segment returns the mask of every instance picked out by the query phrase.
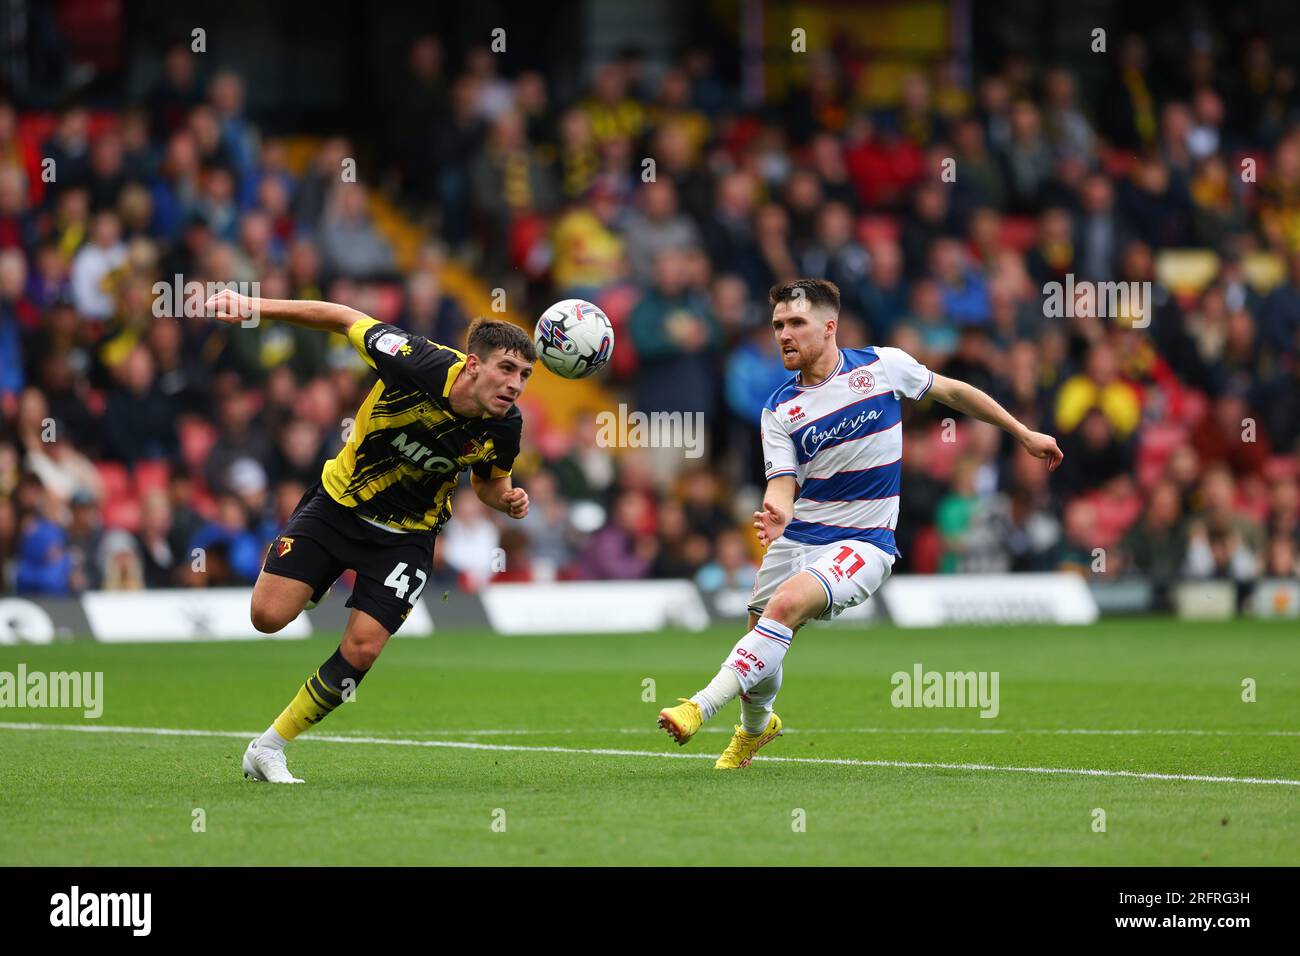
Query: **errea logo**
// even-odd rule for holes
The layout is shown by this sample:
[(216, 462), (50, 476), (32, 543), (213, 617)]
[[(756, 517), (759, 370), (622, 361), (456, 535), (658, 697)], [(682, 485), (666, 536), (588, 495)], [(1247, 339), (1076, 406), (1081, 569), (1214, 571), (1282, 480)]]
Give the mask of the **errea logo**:
[(789, 417), (788, 422), (792, 424), (802, 421), (807, 417), (801, 406), (795, 405), (789, 408), (788, 413)]
[(447, 458), (433, 455), (431, 450), (419, 442), (408, 438), (407, 434), (403, 432), (394, 438), (391, 444), (414, 463), (421, 465), (425, 471), (446, 474), (459, 470), (457, 463)]

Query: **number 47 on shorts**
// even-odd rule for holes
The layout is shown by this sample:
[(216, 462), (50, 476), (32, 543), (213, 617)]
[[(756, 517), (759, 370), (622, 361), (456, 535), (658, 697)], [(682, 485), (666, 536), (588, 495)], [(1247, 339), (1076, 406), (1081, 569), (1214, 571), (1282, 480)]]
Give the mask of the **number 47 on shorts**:
[[(405, 600), (411, 585), (410, 577), (405, 573), (408, 567), (408, 562), (399, 562), (393, 569), (384, 581), (384, 585), (393, 589), (398, 599)], [(422, 569), (414, 568), (414, 573), (419, 579), (419, 585), (409, 599), (409, 605), (414, 606), (427, 583), (427, 575)]]

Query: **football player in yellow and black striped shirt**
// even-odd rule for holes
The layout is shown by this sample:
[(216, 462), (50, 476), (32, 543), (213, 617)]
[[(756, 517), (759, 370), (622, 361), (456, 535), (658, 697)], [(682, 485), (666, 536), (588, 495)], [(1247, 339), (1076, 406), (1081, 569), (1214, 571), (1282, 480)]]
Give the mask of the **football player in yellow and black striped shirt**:
[(283, 746), (323, 718), (352, 693), (419, 598), (431, 568), (435, 535), (452, 516), (450, 501), (461, 472), (469, 468), (471, 486), (483, 503), (516, 519), (528, 513), (528, 494), (512, 486), (511, 471), (519, 446), (523, 419), (516, 405), (537, 359), (530, 336), (510, 323), (480, 319), (471, 324), (465, 352), (432, 342), (334, 303), (246, 298), (225, 290), (207, 301), (208, 312), (235, 326), (251, 315), (344, 335), (380, 377), (355, 415), (353, 430), (342, 450), (322, 468), (321, 481), (304, 495), (280, 536), (272, 543), (252, 595), (251, 617), (259, 632), (275, 633), (321, 599), (344, 569), (356, 569), (356, 583), (348, 604), (352, 610), (339, 648), (309, 678), (268, 730), (248, 744), (242, 767), (250, 779), (282, 783), (302, 782), (288, 772)]

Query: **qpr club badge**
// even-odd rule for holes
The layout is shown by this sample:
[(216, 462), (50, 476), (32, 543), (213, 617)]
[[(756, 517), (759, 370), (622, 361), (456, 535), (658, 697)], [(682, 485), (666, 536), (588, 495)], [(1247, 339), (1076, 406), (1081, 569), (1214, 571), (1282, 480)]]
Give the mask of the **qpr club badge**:
[(848, 384), (851, 390), (858, 394), (866, 395), (872, 392), (875, 386), (873, 375), (868, 371), (864, 369), (859, 369), (850, 373), (848, 377)]

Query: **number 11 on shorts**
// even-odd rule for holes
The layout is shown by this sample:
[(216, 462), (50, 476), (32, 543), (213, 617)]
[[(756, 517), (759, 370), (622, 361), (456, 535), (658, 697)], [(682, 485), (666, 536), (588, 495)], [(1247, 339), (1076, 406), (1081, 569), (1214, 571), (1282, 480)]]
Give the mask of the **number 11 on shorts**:
[(833, 561), (842, 567), (845, 561), (851, 556), (855, 559), (851, 566), (844, 569), (845, 577), (850, 577), (865, 564), (865, 559), (853, 549), (848, 546), (843, 546)]

